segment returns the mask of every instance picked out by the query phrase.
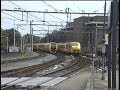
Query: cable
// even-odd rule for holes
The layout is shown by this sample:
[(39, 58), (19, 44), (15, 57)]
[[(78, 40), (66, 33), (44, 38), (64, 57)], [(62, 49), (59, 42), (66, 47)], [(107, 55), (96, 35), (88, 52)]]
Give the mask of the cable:
[[(20, 15), (22, 14), (15, 12), (13, 13), (16, 13)], [(29, 18), (33, 19), (34, 18), (30, 16)], [(27, 15), (22, 15), (25, 16), (27, 17)], [(25, 21), (29, 21), (31, 20), (27, 20)]]
[[(54, 10), (56, 10), (56, 11), (60, 11), (55, 8), (54, 7), (44, 1), (41, 1), (43, 2), (46, 4), (50, 7), (53, 8)], [(56, 18), (63, 21), (65, 21), (61, 19), (52, 15), (51, 16), (55, 17)], [(49, 15), (50, 15), (50, 14)]]
[[(28, 14), (36, 18), (42, 20), (40, 21), (44, 21), (42, 19), (37, 17), (36, 15), (30, 13)], [(24, 10), (24, 9), (14, 3), (9, 0), (8, 1), (10, 2), (21, 9)], [(49, 24), (51, 23), (46, 22)]]
[[(24, 10), (24, 9), (19, 6), (18, 5), (14, 3), (9, 0), (8, 1), (21, 9)], [(38, 17), (34, 15), (34, 16), (33, 15), (34, 14), (29, 13), (29, 15), (31, 15), (34, 17), (37, 17), (38, 20)], [(40, 19), (40, 18), (39, 17), (39, 19)]]
[(21, 21), (22, 20), (18, 18), (7, 13), (3, 12), (1, 13), (4, 13), (12, 17), (16, 18), (16, 19)]

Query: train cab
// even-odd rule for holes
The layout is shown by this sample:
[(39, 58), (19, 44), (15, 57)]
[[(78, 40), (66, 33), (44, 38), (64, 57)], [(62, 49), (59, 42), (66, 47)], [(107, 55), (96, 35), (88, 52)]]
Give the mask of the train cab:
[(79, 54), (81, 51), (81, 46), (79, 42), (68, 42), (66, 45), (66, 52), (70, 53)]
[(55, 42), (51, 42), (50, 45), (50, 53), (56, 53), (57, 51), (57, 43)]

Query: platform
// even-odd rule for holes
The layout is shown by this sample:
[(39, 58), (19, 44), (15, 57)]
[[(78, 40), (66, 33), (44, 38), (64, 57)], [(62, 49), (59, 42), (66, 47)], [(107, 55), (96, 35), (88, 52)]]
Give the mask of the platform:
[(43, 87), (51, 87), (69, 78), (67, 77), (55, 77), (57, 78), (53, 77), (29, 77), (15, 78), (17, 77), (13, 78), (12, 77), (8, 78), (2, 77), (1, 80), (1, 86), (8, 86), (6, 87), (15, 86), (20, 88), (24, 88), (22, 87), (26, 88), (31, 87), (32, 88), (37, 86), (45, 88)]

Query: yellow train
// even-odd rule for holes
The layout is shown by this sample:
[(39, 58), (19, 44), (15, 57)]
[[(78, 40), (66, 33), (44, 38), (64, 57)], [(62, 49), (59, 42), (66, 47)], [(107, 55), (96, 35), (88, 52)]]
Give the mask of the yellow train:
[(81, 46), (79, 42), (69, 42), (61, 43), (51, 42), (49, 43), (43, 43), (33, 44), (33, 51), (43, 51), (51, 53), (56, 53), (60, 52), (70, 54), (80, 54), (81, 52)]
[(51, 53), (56, 53), (57, 51), (57, 44), (54, 42), (50, 42), (52, 43), (43, 43), (33, 44), (33, 51), (43, 51)]
[(57, 43), (57, 52), (62, 52), (70, 54), (80, 54), (81, 50), (81, 46), (79, 42), (67, 42), (65, 43)]

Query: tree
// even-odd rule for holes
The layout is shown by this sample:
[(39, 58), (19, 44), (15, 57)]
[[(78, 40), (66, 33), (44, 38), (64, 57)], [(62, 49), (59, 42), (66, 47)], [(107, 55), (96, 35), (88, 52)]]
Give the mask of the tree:
[[(27, 33), (27, 34), (23, 36), (24, 40), (25, 45), (26, 44), (29, 44), (30, 43), (30, 39), (31, 35)], [(40, 37), (33, 35), (33, 43), (39, 43), (40, 39)]]
[(1, 28), (1, 50), (4, 51), (6, 51), (6, 39), (7, 38), (3, 37), (2, 36), (6, 36), (5, 35), (4, 29)]
[[(2, 36), (8, 37), (8, 42), (9, 46), (13, 46), (14, 42), (14, 29), (13, 28), (11, 29), (2, 30), (1, 28), (2, 34), (1, 32)], [(20, 46), (21, 40), (21, 36), (19, 31), (15, 30), (15, 38), (16, 46)], [(2, 40), (3, 40), (3, 39), (2, 38)]]

